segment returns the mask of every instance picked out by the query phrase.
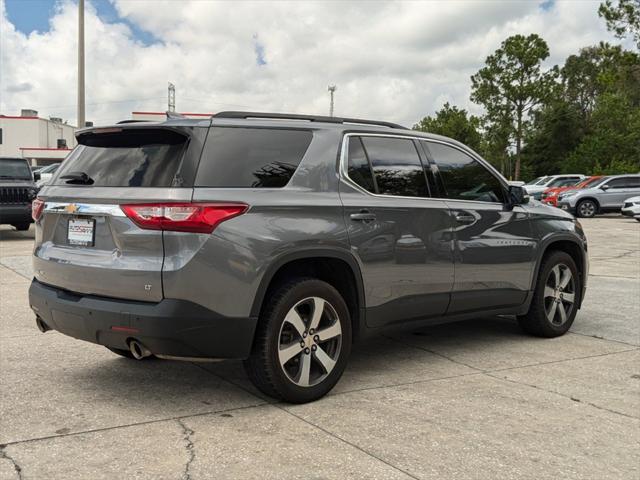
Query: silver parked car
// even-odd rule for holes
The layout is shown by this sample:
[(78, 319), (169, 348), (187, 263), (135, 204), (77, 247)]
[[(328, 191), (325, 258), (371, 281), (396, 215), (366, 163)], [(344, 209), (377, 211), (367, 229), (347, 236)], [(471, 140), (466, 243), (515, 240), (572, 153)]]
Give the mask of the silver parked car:
[(594, 187), (578, 190), (570, 190), (561, 194), (558, 200), (558, 207), (576, 214), (576, 216), (589, 218), (594, 216), (598, 213), (603, 213), (609, 211), (620, 211), (626, 199), (640, 194), (640, 174), (633, 175), (615, 175), (610, 177), (605, 181)]

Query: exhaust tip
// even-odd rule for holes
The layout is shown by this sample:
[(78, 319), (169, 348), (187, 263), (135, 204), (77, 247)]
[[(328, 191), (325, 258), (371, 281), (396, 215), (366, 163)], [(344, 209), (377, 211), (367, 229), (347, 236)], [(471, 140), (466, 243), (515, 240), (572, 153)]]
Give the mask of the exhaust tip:
[(36, 324), (38, 328), (42, 333), (46, 333), (48, 331), (53, 330), (38, 316), (36, 316)]
[(136, 340), (131, 340), (129, 344), (130, 351), (132, 355), (135, 359), (140, 360), (144, 358), (152, 355), (151, 351), (148, 349), (141, 343)]

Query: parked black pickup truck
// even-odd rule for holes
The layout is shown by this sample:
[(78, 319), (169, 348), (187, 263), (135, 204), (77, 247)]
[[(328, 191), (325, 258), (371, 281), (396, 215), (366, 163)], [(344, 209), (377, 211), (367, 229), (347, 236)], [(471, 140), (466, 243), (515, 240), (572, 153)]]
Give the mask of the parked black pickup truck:
[(32, 200), (36, 197), (38, 189), (35, 183), (39, 178), (39, 174), (32, 172), (26, 159), (20, 158), (16, 158), (0, 157), (0, 224), (12, 224), (16, 229), (21, 231), (29, 229), (30, 224), (33, 220), (31, 216), (31, 206)]

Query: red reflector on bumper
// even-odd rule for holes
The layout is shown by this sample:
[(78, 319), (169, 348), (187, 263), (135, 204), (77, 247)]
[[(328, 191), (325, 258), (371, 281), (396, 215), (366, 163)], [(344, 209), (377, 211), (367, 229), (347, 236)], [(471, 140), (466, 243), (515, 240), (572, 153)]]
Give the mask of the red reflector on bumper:
[(116, 331), (130, 333), (139, 333), (139, 329), (129, 327), (121, 326), (112, 326), (111, 329), (112, 331)]

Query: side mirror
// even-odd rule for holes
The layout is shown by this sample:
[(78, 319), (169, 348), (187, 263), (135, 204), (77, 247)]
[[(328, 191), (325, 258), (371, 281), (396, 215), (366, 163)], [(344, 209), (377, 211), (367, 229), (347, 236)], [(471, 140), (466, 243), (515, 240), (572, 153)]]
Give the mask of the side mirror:
[(513, 185), (509, 185), (509, 191), (510, 203), (513, 205), (521, 205), (529, 203), (530, 198), (525, 189), (521, 186)]
[(609, 189), (610, 187), (608, 185), (604, 185), (599, 188), (604, 191), (605, 191)]
[(41, 174), (38, 172), (34, 172), (33, 175), (34, 182), (36, 182), (40, 180), (41, 178)]

